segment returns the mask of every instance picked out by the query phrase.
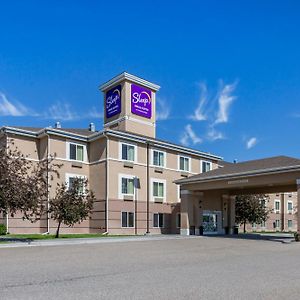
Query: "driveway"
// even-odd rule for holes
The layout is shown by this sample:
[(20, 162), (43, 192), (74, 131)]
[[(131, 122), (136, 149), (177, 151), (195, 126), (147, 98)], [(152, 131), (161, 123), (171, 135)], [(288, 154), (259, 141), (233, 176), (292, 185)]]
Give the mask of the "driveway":
[(300, 287), (300, 243), (282, 243), (275, 240), (262, 240), (240, 239), (217, 237), (192, 237), (190, 238), (161, 238), (132, 241), (96, 243), (35, 247), (0, 248), (0, 287), (2, 299), (151, 299), (155, 298), (164, 299), (283, 299), (299, 299)]

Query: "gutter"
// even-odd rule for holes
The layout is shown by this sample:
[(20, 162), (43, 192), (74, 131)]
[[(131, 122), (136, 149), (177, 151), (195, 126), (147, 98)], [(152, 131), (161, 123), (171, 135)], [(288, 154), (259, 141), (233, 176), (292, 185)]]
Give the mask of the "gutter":
[(217, 180), (232, 179), (243, 177), (250, 177), (262, 175), (268, 175), (268, 173), (272, 173), (277, 172), (283, 173), (290, 170), (293, 171), (300, 171), (300, 165), (294, 165), (296, 166), (281, 167), (265, 169), (257, 170), (246, 172), (235, 173), (224, 175), (216, 176), (212, 176), (204, 178), (186, 179), (181, 179), (173, 181), (176, 184), (187, 184), (199, 182), (197, 183), (203, 183)]

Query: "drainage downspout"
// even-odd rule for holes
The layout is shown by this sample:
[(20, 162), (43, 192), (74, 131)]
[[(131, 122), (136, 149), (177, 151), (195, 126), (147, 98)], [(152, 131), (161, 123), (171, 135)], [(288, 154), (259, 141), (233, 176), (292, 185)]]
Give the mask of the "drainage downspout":
[(109, 188), (109, 170), (108, 166), (109, 150), (109, 140), (107, 135), (104, 131), (103, 135), (106, 137), (106, 173), (105, 178), (106, 176), (106, 183), (105, 202), (106, 200), (105, 205), (105, 233), (103, 234), (108, 234), (108, 229), (109, 231), (108, 224), (108, 206)]
[[(6, 219), (6, 234), (10, 233), (9, 232), (9, 215), (8, 211), (5, 213), (6, 217), (5, 215)], [(6, 132), (4, 132), (4, 134), (6, 138), (6, 151), (8, 154), (7, 150), (8, 152), (8, 136)]]
[(47, 137), (47, 151), (46, 155), (47, 163), (47, 175), (46, 173), (47, 183), (46, 187), (47, 189), (47, 231), (44, 233), (42, 234), (49, 234), (50, 232), (50, 222), (49, 207), (50, 209), (49, 203), (50, 199), (49, 184), (49, 162), (50, 144), (50, 138), (49, 134), (45, 133)]

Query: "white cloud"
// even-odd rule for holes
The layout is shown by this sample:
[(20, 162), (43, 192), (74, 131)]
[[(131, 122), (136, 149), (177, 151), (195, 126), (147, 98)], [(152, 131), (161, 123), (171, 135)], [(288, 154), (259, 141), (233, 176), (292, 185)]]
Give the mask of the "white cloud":
[(232, 103), (236, 98), (236, 97), (232, 95), (236, 87), (237, 83), (236, 82), (232, 84), (228, 84), (221, 88), (220, 92), (219, 93), (218, 102), (219, 106), (216, 119), (214, 123), (216, 124), (223, 123), (227, 123), (228, 121), (229, 113), (229, 109)]
[(169, 118), (171, 109), (167, 101), (161, 98), (157, 98), (156, 103), (156, 120), (167, 120)]
[(70, 105), (67, 103), (61, 103), (57, 102), (57, 103), (50, 106), (48, 110), (45, 114), (45, 118), (53, 119), (58, 120), (66, 121), (70, 121), (74, 120), (79, 119), (79, 115), (71, 109)]
[(207, 139), (211, 141), (217, 141), (215, 140), (225, 139), (224, 134), (219, 131), (218, 131), (213, 127), (212, 127), (208, 130), (207, 135)]
[(250, 138), (250, 139), (246, 141), (246, 148), (249, 149), (253, 148), (257, 143), (258, 141), (256, 137), (254, 137)]
[(95, 107), (92, 107), (90, 111), (87, 113), (87, 117), (94, 118), (103, 118), (103, 114), (100, 110), (99, 112)]
[(206, 103), (207, 103), (207, 88), (205, 84), (204, 83), (200, 83), (200, 99), (197, 107), (195, 110), (193, 115), (189, 116), (189, 118), (195, 121), (203, 121), (207, 119), (207, 117), (204, 111)]
[(0, 92), (0, 115), (3, 116), (12, 116), (17, 117), (21, 116), (32, 115), (32, 114), (29, 109), (25, 107), (25, 106), (18, 102), (13, 103), (10, 101), (9, 101), (7, 97), (4, 93)]
[(202, 143), (203, 140), (198, 136), (197, 135), (194, 131), (191, 125), (192, 124), (187, 124), (183, 133), (180, 140), (181, 144), (188, 146), (189, 145), (189, 141), (191, 141), (193, 145), (199, 144)]

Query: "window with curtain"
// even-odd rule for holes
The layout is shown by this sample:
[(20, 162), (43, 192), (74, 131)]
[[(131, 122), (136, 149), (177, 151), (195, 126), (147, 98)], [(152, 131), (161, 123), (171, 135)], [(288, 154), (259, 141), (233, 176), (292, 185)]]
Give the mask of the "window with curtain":
[(134, 193), (134, 179), (132, 178), (122, 178), (122, 194), (131, 195), (135, 194)]
[(153, 153), (153, 165), (161, 167), (164, 167), (165, 161), (165, 153), (160, 151), (154, 150)]
[(203, 173), (206, 172), (210, 171), (212, 169), (212, 165), (211, 162), (206, 161), (202, 161), (202, 171)]
[(72, 160), (83, 161), (84, 159), (84, 146), (82, 145), (74, 144), (70, 143), (70, 149), (69, 154), (70, 152), (70, 157), (68, 157)]
[(179, 168), (181, 171), (185, 171), (188, 172), (189, 170), (189, 165), (190, 159), (187, 157), (180, 156), (179, 161)]
[(135, 160), (135, 146), (126, 144), (122, 144), (122, 160), (133, 161)]
[(153, 196), (156, 197), (163, 198), (164, 196), (164, 183), (160, 182), (153, 182)]

